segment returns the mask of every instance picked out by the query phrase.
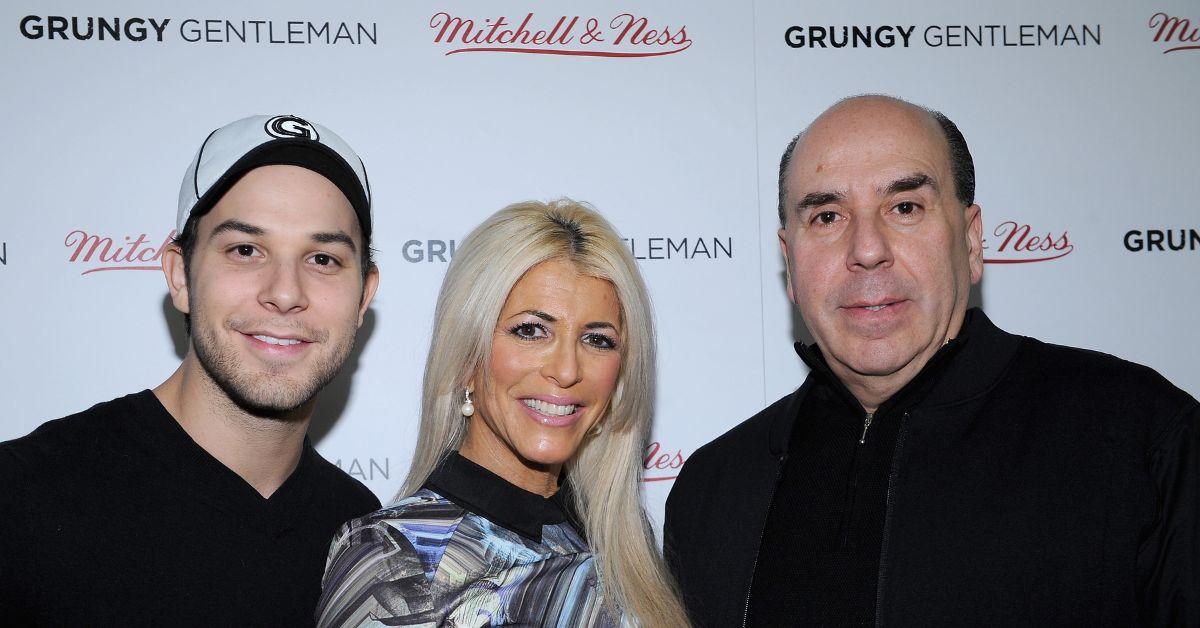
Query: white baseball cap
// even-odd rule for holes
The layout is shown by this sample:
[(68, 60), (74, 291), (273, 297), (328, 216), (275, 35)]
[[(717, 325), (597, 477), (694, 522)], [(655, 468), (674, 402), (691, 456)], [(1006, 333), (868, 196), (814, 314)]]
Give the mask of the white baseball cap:
[(259, 115), (238, 120), (213, 131), (201, 146), (186, 172), (180, 189), (176, 231), (182, 234), (190, 216), (203, 216), (244, 174), (257, 167), (268, 165), (293, 165), (303, 167), (323, 175), (340, 189), (353, 207), (365, 237), (370, 237), (372, 222), (370, 189), (363, 161), (344, 140), (328, 129), (293, 115)]

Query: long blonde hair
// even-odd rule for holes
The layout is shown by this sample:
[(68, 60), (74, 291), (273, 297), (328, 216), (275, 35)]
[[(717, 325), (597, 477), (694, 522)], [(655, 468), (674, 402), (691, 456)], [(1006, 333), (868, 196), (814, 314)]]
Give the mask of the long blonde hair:
[(611, 225), (590, 207), (566, 198), (546, 203), (531, 201), (506, 206), (474, 229), (459, 246), (449, 266), (436, 304), (435, 323), (424, 377), (420, 429), (412, 464), (399, 496), (417, 492), (439, 463), (461, 446), (467, 426), (459, 411), (462, 390), (473, 374), (487, 371), (495, 325), (511, 289), (530, 268), (554, 258), (572, 261), (580, 273), (610, 281), (618, 296), (624, 333), (621, 369), (601, 434), (586, 440), (563, 468), (597, 562), (605, 595), (643, 626), (687, 626), (686, 615), (672, 580), (655, 546), (652, 530), (640, 501), (642, 456), (649, 437), (654, 398), (655, 348), (651, 303), (634, 259)]

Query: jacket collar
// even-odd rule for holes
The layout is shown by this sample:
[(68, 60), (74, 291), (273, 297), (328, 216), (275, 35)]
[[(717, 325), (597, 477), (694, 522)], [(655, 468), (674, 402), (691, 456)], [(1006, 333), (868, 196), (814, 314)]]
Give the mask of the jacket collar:
[[(937, 354), (915, 379), (921, 379), (927, 375), (933, 377), (920, 405), (928, 408), (961, 403), (984, 394), (994, 386), (1020, 346), (1020, 337), (1005, 332), (994, 325), (980, 308), (972, 308), (966, 312), (962, 328), (954, 340)], [(787, 451), (791, 430), (803, 399), (818, 379), (827, 379), (847, 395), (844, 385), (828, 369), (816, 345), (808, 346), (796, 342), (796, 351), (811, 370), (804, 383), (791, 396), (786, 405), (785, 411), (777, 415), (771, 428), (769, 446), (771, 453), (777, 456)], [(933, 364), (944, 360), (945, 364)]]
[(813, 379), (810, 375), (795, 392), (790, 395), (783, 412), (779, 413), (775, 416), (769, 432), (769, 450), (772, 456), (777, 457), (782, 456), (788, 449), (791, 431), (799, 411), (800, 404), (813, 385)]
[(927, 408), (959, 404), (981, 396), (994, 388), (1014, 357), (1022, 342), (1022, 337), (1007, 333), (994, 325), (980, 308), (968, 309), (968, 317), (964, 322), (964, 327), (970, 339), (935, 384), (921, 406)]

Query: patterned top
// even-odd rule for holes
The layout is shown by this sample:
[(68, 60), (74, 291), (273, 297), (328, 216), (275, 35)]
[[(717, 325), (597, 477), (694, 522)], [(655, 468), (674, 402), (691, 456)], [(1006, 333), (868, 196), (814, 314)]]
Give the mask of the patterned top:
[(548, 499), (520, 489), (455, 453), (444, 461), (419, 491), (383, 510), (345, 524), (333, 539), (316, 616), (320, 627), (373, 626), (441, 626), (464, 627), (495, 626), (615, 626), (625, 624), (605, 605), (594, 557), (572, 521), (565, 489)]

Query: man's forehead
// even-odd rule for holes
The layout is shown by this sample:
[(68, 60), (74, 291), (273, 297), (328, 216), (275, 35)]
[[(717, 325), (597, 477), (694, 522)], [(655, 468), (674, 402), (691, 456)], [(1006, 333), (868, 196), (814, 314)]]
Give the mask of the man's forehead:
[(820, 114), (810, 126), (810, 130), (816, 130), (824, 126), (837, 126), (838, 128), (884, 126), (892, 127), (910, 125), (936, 131), (937, 127), (936, 122), (930, 112), (912, 103), (885, 96), (863, 96), (840, 101)]
[(213, 210), (202, 216), (197, 225), (197, 233), (202, 238), (214, 238), (223, 233), (237, 233), (265, 237), (273, 236), (312, 239), (321, 234), (344, 233), (356, 243), (362, 242), (362, 235), (356, 219), (351, 210), (347, 219), (340, 219), (334, 210), (330, 210), (325, 219), (314, 219), (310, 216), (300, 219), (283, 216), (276, 212), (253, 211), (253, 208), (231, 208), (226, 211), (219, 211), (215, 206)]
[(898, 107), (876, 107), (845, 111), (831, 110), (817, 119), (796, 145), (789, 178), (797, 182), (846, 175), (878, 179), (882, 182), (898, 176), (907, 176), (918, 170), (937, 180), (947, 175), (950, 167), (948, 144), (936, 122), (921, 110), (915, 112)]

